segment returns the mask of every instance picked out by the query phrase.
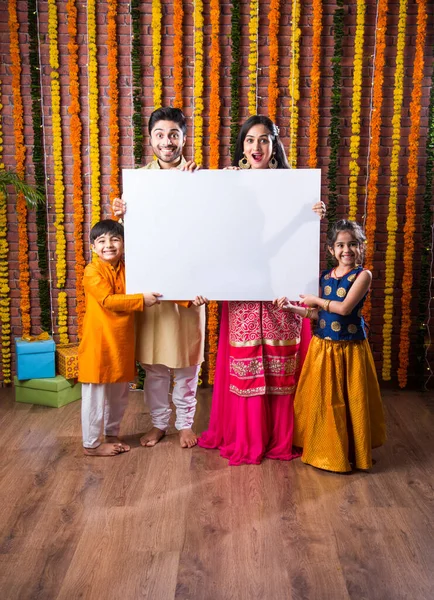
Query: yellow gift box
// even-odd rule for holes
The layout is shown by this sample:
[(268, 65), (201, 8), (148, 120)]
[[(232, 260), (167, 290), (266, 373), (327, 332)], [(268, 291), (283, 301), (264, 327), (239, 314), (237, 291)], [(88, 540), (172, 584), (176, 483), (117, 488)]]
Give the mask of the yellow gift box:
[(60, 344), (56, 345), (56, 362), (57, 372), (65, 378), (68, 379), (74, 379), (78, 378), (78, 351), (79, 343), (75, 344)]

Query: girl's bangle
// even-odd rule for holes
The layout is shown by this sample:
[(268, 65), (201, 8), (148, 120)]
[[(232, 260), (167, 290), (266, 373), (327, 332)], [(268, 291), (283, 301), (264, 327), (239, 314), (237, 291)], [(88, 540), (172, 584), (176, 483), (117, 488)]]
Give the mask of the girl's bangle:
[(305, 318), (313, 319), (312, 318), (312, 317), (314, 310), (312, 307), (307, 307), (309, 308), (306, 308)]
[(328, 299), (324, 301), (323, 310), (327, 311), (325, 312), (330, 312), (329, 306), (330, 306), (331, 301), (332, 300)]

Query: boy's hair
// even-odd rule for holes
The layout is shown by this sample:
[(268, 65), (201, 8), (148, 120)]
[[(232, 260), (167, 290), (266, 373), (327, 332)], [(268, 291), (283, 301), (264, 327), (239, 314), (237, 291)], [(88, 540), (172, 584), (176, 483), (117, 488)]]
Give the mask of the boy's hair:
[(233, 166), (239, 166), (239, 161), (244, 157), (244, 141), (250, 129), (256, 125), (262, 125), (267, 128), (272, 139), (273, 153), (277, 163), (277, 169), (288, 169), (289, 167), (284, 148), (279, 136), (279, 130), (272, 120), (265, 116), (261, 115), (254, 115), (247, 119), (240, 129), (236, 143), (232, 165)]
[(187, 127), (186, 118), (182, 111), (178, 108), (168, 107), (162, 107), (153, 111), (149, 119), (148, 126), (149, 135), (151, 135), (153, 129), (158, 121), (172, 121), (178, 124), (182, 131), (184, 138), (187, 132)]
[(92, 228), (90, 232), (90, 243), (93, 244), (97, 238), (99, 238), (101, 235), (110, 234), (116, 235), (120, 237), (124, 240), (124, 230), (123, 225), (116, 221), (110, 219), (106, 219), (99, 222), (95, 224)]
[(363, 245), (366, 241), (366, 237), (361, 226), (357, 222), (344, 219), (338, 221), (332, 226), (327, 235), (327, 246), (333, 248), (335, 242), (340, 232), (347, 231), (351, 233), (353, 237), (357, 240), (359, 244)]

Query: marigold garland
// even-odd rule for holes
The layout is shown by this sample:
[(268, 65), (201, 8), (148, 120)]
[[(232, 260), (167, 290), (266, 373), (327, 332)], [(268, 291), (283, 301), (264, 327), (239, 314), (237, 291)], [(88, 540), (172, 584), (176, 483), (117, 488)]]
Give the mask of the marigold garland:
[(427, 16), (426, 11), (426, 0), (417, 0), (418, 8), (416, 43), (416, 48), (414, 64), (412, 97), (410, 107), (410, 116), (411, 126), (409, 138), (409, 155), (407, 181), (408, 185), (406, 204), (406, 220), (404, 228), (404, 252), (403, 256), (404, 270), (402, 285), (401, 314), (400, 348), (399, 357), (398, 380), (401, 389), (407, 385), (407, 377), (410, 343), (409, 334), (411, 323), (411, 306), (413, 279), (414, 234), (415, 230), (416, 208), (415, 202), (418, 180), (418, 157), (420, 130), (421, 108), (422, 85), (424, 73), (424, 48), (425, 44)]
[(300, 47), (301, 30), (299, 26), (301, 11), (301, 0), (293, 0), (292, 9), (292, 20), (291, 47), (292, 51), (290, 73), (290, 79), (288, 88), (289, 92), (290, 132), (290, 142), (289, 163), (292, 168), (296, 168), (297, 164), (297, 148), (298, 120), (299, 114), (298, 103), (300, 98), (299, 81), (300, 76), (299, 69)]
[(183, 0), (174, 0), (173, 4), (174, 8), (174, 48), (173, 46), (174, 54), (174, 90), (175, 94), (174, 101), (174, 107), (182, 109), (183, 105), (183, 100), (182, 96), (183, 88), (183, 16), (184, 18), (183, 4)]
[(97, 56), (96, 33), (96, 0), (88, 0), (87, 5), (88, 58), (88, 83), (89, 89), (88, 93), (89, 107), (89, 148), (91, 179), (90, 186), (91, 208), (91, 226), (95, 225), (100, 219), (101, 214), (100, 181), (100, 162), (99, 139), (98, 83), (98, 69)]
[(197, 164), (201, 165), (203, 161), (203, 116), (204, 104), (203, 100), (204, 80), (203, 75), (204, 63), (203, 40), (203, 28), (204, 24), (203, 11), (203, 0), (195, 0), (194, 7), (194, 82), (193, 90), (194, 96), (194, 159)]
[(220, 121), (220, 108), (221, 104), (220, 97), (220, 69), (221, 57), (219, 43), (220, 19), (220, 11), (219, 0), (211, 0), (210, 5), (211, 35), (211, 43), (210, 58), (211, 66), (210, 81), (211, 79), (210, 92), (209, 129), (210, 160), (209, 169), (219, 169)]
[(119, 74), (117, 62), (118, 53), (116, 16), (117, 14), (117, 0), (108, 0), (107, 25), (108, 68), (109, 80), (109, 98), (110, 102), (109, 113), (109, 129), (110, 151), (110, 192), (109, 197), (111, 205), (114, 198), (120, 197), (119, 178), (119, 120), (118, 116), (119, 104), (118, 75)]
[(384, 293), (385, 297), (384, 308), (383, 343), (383, 359), (382, 374), (383, 380), (391, 380), (391, 361), (393, 318), (393, 300), (395, 277), (396, 244), (397, 218), (398, 178), (400, 146), (400, 134), (401, 112), (403, 99), (404, 57), (406, 23), (407, 13), (407, 0), (400, 0), (399, 11), (396, 63), (394, 87), (394, 103), (392, 123), (393, 132), (392, 137), (392, 153), (390, 167), (390, 186), (387, 225), (387, 243), (385, 265), (385, 286)]
[(132, 118), (133, 124), (134, 148), (134, 161), (136, 166), (141, 166), (143, 157), (143, 142), (144, 138), (143, 131), (142, 100), (143, 95), (142, 86), (142, 66), (140, 58), (141, 47), (140, 40), (141, 27), (140, 24), (140, 0), (131, 0), (131, 19), (133, 35), (131, 52), (132, 74), (133, 81), (132, 85), (133, 93), (133, 114)]
[[(369, 177), (367, 187), (367, 200), (365, 230), (367, 241), (364, 263), (365, 268), (372, 271), (375, 245), (376, 217), (376, 202), (378, 190), (378, 182), (380, 162), (379, 154), (381, 126), (381, 111), (383, 99), (383, 90), (385, 55), (388, 0), (379, 0), (378, 7), (378, 15), (376, 33), (376, 44), (373, 81), (371, 130), (371, 146), (369, 160)], [(369, 293), (366, 299), (363, 312), (366, 322), (370, 322), (372, 306), (371, 301), (371, 294)]]
[(207, 326), (208, 332), (209, 353), (208, 366), (208, 382), (210, 385), (214, 384), (216, 361), (218, 342), (219, 309), (217, 301), (213, 301), (208, 304)]
[(357, 215), (357, 185), (359, 172), (360, 168), (358, 164), (360, 141), (360, 135), (361, 121), (360, 117), (361, 111), (362, 79), (363, 56), (364, 36), (365, 12), (366, 7), (365, 0), (357, 0), (357, 10), (354, 59), (353, 64), (353, 85), (352, 108), (352, 132), (350, 142), (350, 156), (351, 158), (349, 166), (350, 175), (349, 192), (349, 220), (355, 220)]
[(308, 163), (310, 168), (316, 168), (317, 164), (317, 152), (318, 138), (319, 116), (320, 82), (321, 73), (320, 68), (321, 54), (322, 50), (321, 45), (322, 21), (322, 0), (313, 0), (313, 28), (312, 49), (313, 55), (310, 76), (311, 85), (310, 90), (310, 114), (309, 137), (309, 159)]
[(278, 80), (278, 66), (279, 54), (278, 37), (280, 18), (280, 0), (271, 0), (269, 13), (268, 17), (269, 21), (269, 54), (270, 60), (268, 93), (269, 97), (268, 104), (268, 116), (274, 123), (276, 120), (277, 100), (279, 95)]
[(258, 57), (258, 37), (259, 15), (259, 0), (250, 0), (249, 38), (249, 58), (248, 62), (249, 68), (249, 79), (248, 102), (249, 115), (255, 115), (257, 112), (257, 79)]
[(230, 125), (230, 153), (231, 159), (234, 155), (239, 128), (240, 104), (240, 99), (239, 95), (240, 89), (241, 44), (241, 11), (240, 0), (235, 0), (232, 2), (231, 25), (231, 49), (232, 53), (231, 60), (231, 70), (230, 68), (231, 80), (230, 84), (231, 90)]
[(162, 87), (161, 64), (160, 66), (161, 58), (161, 41), (162, 13), (161, 0), (152, 0), (152, 48), (154, 76), (153, 95), (154, 105), (154, 109), (159, 108), (162, 104)]
[[(11, 61), (13, 104), (13, 124), (15, 144), (15, 150), (16, 170), (19, 177), (23, 180), (25, 169), (24, 165), (26, 149), (24, 142), (23, 104), (21, 92), (21, 61), (18, 34), (19, 26), (17, 18), (17, 0), (9, 0), (8, 8), (9, 16), (10, 48)], [(28, 251), (27, 208), (23, 193), (17, 193), (16, 207), (18, 226), (18, 256), (20, 272), (19, 276), (20, 298), (20, 307), (22, 327), (22, 335), (29, 335), (31, 329), (30, 306), (30, 275)]]
[[(63, 177), (62, 135), (60, 105), (59, 56), (57, 33), (58, 29), (57, 9), (56, 0), (48, 0), (48, 29), (50, 61), (52, 125), (53, 135), (54, 188), (55, 208), (56, 250), (56, 286), (61, 289), (65, 287), (67, 266), (66, 261), (66, 238), (64, 226), (64, 215), (65, 193)], [(67, 332), (67, 304), (59, 301), (59, 311), (58, 318), (60, 343), (69, 343)], [(65, 294), (63, 291), (58, 294)]]
[[(9, 267), (8, 259), (9, 247), (7, 239), (7, 198), (5, 194), (0, 191), (0, 313), (2, 346), (1, 350), (3, 383), (7, 384), (11, 383), (11, 321), (10, 308)], [(1, 102), (1, 80), (0, 82), (0, 170), (4, 167), (2, 159), (3, 155), (2, 105)]]
[[(43, 130), (41, 89), (39, 51), (39, 39), (37, 9), (37, 0), (28, 0), (28, 6), (29, 60), (31, 80), (31, 85), (33, 140), (32, 157), (34, 166), (36, 187), (45, 195), (46, 176), (45, 171), (45, 155), (43, 139)], [(38, 284), (41, 327), (43, 331), (52, 332), (52, 316), (49, 272), (48, 266), (47, 219), (46, 203), (40, 203), (36, 208), (37, 248), (39, 273)]]
[(83, 286), (83, 278), (85, 265), (83, 235), (84, 210), (83, 201), (82, 158), (81, 152), (82, 128), (80, 117), (80, 100), (78, 54), (77, 33), (77, 13), (76, 0), (67, 0), (68, 28), (69, 40), (68, 44), (70, 85), (69, 83), (70, 101), (69, 109), (70, 119), (70, 140), (72, 152), (73, 169), (72, 178), (73, 187), (72, 191), (74, 228), (75, 271), (76, 277), (76, 306), (78, 337), (81, 338), (82, 329), (85, 310), (85, 298)]

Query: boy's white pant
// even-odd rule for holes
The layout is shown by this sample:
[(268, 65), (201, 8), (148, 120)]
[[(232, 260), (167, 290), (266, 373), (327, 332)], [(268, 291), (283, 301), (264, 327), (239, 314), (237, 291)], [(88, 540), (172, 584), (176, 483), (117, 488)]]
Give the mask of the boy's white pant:
[(125, 412), (128, 402), (129, 383), (94, 384), (82, 383), (82, 405), (81, 409), (82, 417), (82, 423), (83, 445), (86, 448), (97, 448), (101, 443), (99, 439), (102, 432), (107, 436), (118, 436), (121, 422)]
[[(144, 384), (144, 397), (149, 407), (153, 426), (164, 431), (168, 430), (171, 411), (168, 395), (170, 389), (171, 371), (167, 366), (160, 364), (153, 365), (141, 364), (146, 372)], [(175, 426), (177, 430), (187, 429), (192, 427), (197, 402), (196, 397), (198, 379), (200, 364), (188, 367), (172, 369), (174, 376), (174, 385), (172, 393), (172, 400), (176, 408), (176, 419)]]

